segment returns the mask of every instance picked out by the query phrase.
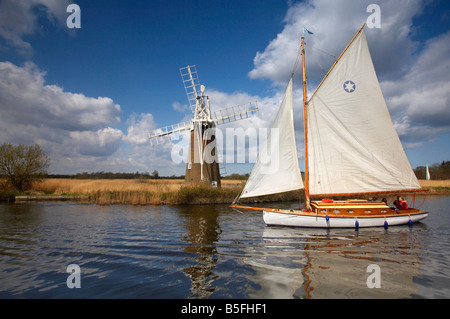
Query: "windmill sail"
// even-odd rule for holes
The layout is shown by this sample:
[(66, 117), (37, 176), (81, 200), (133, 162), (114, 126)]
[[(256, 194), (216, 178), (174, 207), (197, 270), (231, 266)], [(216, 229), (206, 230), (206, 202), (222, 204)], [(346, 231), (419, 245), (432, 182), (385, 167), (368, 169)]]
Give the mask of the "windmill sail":
[(420, 185), (410, 165), (391, 120), (373, 65), (364, 31), (359, 32), (316, 90), (308, 103), (308, 142), (309, 186), (311, 195), (332, 194), (350, 194), (419, 189)]
[(265, 143), (260, 150), (260, 153), (240, 198), (259, 196), (295, 190), (303, 188), (303, 183), (299, 167), (295, 138), (293, 119), (292, 78), (291, 78), (284, 97)]

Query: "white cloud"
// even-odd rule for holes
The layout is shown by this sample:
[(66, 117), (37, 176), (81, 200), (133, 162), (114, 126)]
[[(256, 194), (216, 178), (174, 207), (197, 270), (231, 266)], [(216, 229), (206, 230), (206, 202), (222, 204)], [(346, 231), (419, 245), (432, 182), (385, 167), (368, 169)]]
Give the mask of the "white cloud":
[[(247, 118), (224, 124), (218, 125), (216, 130), (220, 130), (218, 137), (222, 136), (223, 140), (219, 145), (223, 148), (219, 150), (225, 160), (232, 158), (231, 163), (236, 163), (244, 153), (246, 163), (253, 161), (257, 158), (259, 148), (266, 139), (266, 134), (270, 128), (275, 117), (284, 94), (284, 90), (278, 90), (273, 95), (264, 97), (254, 96), (244, 92), (238, 92), (228, 93), (213, 89), (207, 89), (207, 94), (210, 98), (212, 115), (213, 118), (216, 111), (218, 116), (222, 109), (223, 115), (246, 110), (250, 107), (250, 102), (253, 106), (258, 105), (259, 111)], [(227, 139), (235, 137), (235, 141)], [(248, 142), (243, 142), (244, 137)], [(234, 110), (230, 109), (235, 106)], [(259, 129), (267, 129), (262, 131)]]
[[(370, 0), (355, 1), (349, 0), (331, 1), (325, 0), (311, 0), (298, 3), (288, 9), (285, 19), (285, 28), (269, 44), (263, 52), (257, 52), (254, 61), (254, 69), (249, 72), (249, 77), (253, 79), (270, 79), (277, 85), (286, 83), (292, 72), (301, 40), (302, 32), (304, 25), (315, 34), (306, 36), (306, 48), (308, 75), (311, 81), (318, 82), (323, 76), (321, 66), (328, 70), (333, 61), (325, 52), (337, 57), (359, 28), (367, 19), (371, 13), (366, 12), (367, 6), (374, 2)], [(421, 12), (421, 0), (387, 0), (380, 3), (381, 13), (381, 29), (375, 29), (365, 28), (379, 75), (399, 75), (411, 61), (411, 56), (417, 44), (412, 41), (409, 36), (412, 29), (412, 18)]]
[(39, 125), (58, 128), (71, 131), (77, 131), (99, 129), (108, 124), (116, 124), (120, 122), (121, 109), (119, 105), (114, 103), (110, 98), (104, 97), (93, 98), (80, 94), (65, 92), (61, 87), (45, 84), (44, 74), (33, 62), (27, 62), (22, 68), (9, 62), (0, 62), (0, 86), (1, 106), (3, 119), (13, 123)]
[[(429, 40), (422, 46), (411, 38), (417, 30), (413, 24), (413, 17), (420, 15), (426, 2), (419, 0), (387, 0), (379, 3), (381, 10), (381, 28), (365, 28), (375, 68), (395, 126), (406, 147), (418, 145), (450, 130), (450, 80), (449, 76), (450, 32)], [(367, 6), (374, 2), (370, 0), (357, 1), (347, 0), (332, 1), (322, 0), (310, 0), (295, 4), (289, 8), (285, 18), (285, 27), (268, 45), (263, 51), (257, 53), (254, 59), (254, 68), (248, 74), (251, 79), (270, 79), (275, 87), (284, 87), (290, 76), (297, 54), (304, 25), (315, 34), (306, 36), (307, 73), (309, 82), (308, 90), (311, 93), (334, 61), (324, 51), (337, 57), (358, 29), (367, 19), (371, 13), (366, 12)], [(297, 137), (303, 138), (298, 130)], [(301, 70), (301, 65), (297, 70), (297, 75)]]
[(190, 108), (190, 106), (186, 104), (182, 104), (178, 102), (174, 102), (173, 104), (172, 102), (172, 108), (176, 111), (182, 113), (187, 113), (191, 111)]
[[(150, 171), (157, 169), (163, 175), (184, 174), (184, 164), (175, 164), (171, 158), (171, 141), (152, 147), (148, 140), (148, 132), (157, 128), (154, 117), (151, 113), (133, 114), (128, 118), (126, 130), (122, 131), (113, 127), (121, 123), (121, 107), (108, 97), (88, 97), (79, 93), (65, 92), (62, 87), (45, 84), (45, 73), (32, 62), (27, 62), (21, 67), (8, 62), (0, 62), (0, 141), (27, 144), (39, 143), (49, 153), (52, 160), (50, 171), (55, 172), (75, 173), (82, 171)], [(411, 40), (411, 34), (415, 31), (411, 19), (422, 11), (423, 4), (421, 0), (387, 0), (380, 3), (382, 29), (366, 29), (373, 60), (395, 125), (406, 147), (419, 148), (426, 141), (432, 140), (438, 135), (449, 131), (450, 115), (449, 47), (450, 33), (431, 39), (419, 50), (418, 43)], [(332, 1), (320, 0), (301, 1), (290, 7), (285, 18), (285, 27), (261, 52), (257, 52), (254, 59), (254, 68), (247, 75), (253, 79), (269, 79), (273, 84), (272, 94), (264, 97), (251, 95), (245, 92), (226, 93), (219, 90), (207, 88), (206, 94), (210, 97), (212, 111), (257, 101), (260, 112), (248, 119), (218, 126), (224, 134), (228, 128), (269, 128), (281, 101), (297, 55), (303, 26), (307, 27), (315, 34), (307, 36), (307, 52), (308, 74), (310, 85), (316, 85), (323, 75), (320, 65), (327, 70), (334, 61), (322, 51), (338, 56), (350, 39), (370, 14), (365, 11), (372, 0), (355, 1), (349, 0)], [(31, 45), (23, 39), (38, 31), (36, 10), (42, 10), (53, 23), (65, 23), (67, 1), (45, 0), (21, 1), (4, 0), (0, 4), (0, 35), (8, 44), (22, 54), (29, 55), (32, 51)], [(303, 120), (300, 83), (297, 79), (294, 85), (294, 116), (299, 155), (301, 159), (303, 150)], [(175, 101), (171, 104), (173, 109), (186, 115), (179, 122), (190, 120), (193, 116), (187, 104)], [(258, 152), (255, 147), (245, 150), (242, 145), (234, 149), (235, 154), (246, 152), (254, 155)], [(15, 11), (16, 15), (6, 14)], [(266, 136), (260, 136), (262, 142)]]
[(127, 120), (126, 134), (113, 126), (120, 123), (121, 107), (108, 97), (91, 98), (79, 93), (65, 92), (61, 87), (46, 84), (44, 72), (31, 62), (27, 62), (21, 67), (8, 62), (0, 62), (0, 132), (0, 142), (31, 145), (37, 143), (50, 155), (51, 160), (50, 173), (75, 173), (83, 171), (146, 171), (157, 169), (163, 174), (184, 174), (183, 165), (176, 165), (171, 158), (171, 142), (154, 147), (150, 145), (147, 134), (157, 127), (151, 113), (137, 114), (133, 113)]
[(0, 141), (21, 144), (40, 144), (50, 155), (52, 162), (50, 169), (56, 171), (61, 171), (67, 158), (71, 158), (70, 170), (78, 169), (80, 163), (86, 163), (86, 158), (91, 158), (91, 166), (99, 165), (101, 158), (112, 155), (122, 143), (123, 135), (122, 131), (109, 126), (120, 123), (121, 110), (119, 105), (114, 103), (110, 98), (103, 97), (93, 98), (77, 93), (65, 92), (61, 87), (45, 84), (45, 73), (30, 61), (21, 68), (9, 62), (0, 62), (0, 128)]
[(78, 154), (82, 155), (97, 156), (107, 156), (113, 154), (118, 148), (122, 142), (123, 134), (121, 130), (116, 129), (109, 127), (103, 129), (95, 131), (73, 131), (68, 133), (70, 138), (69, 142), (73, 143), (73, 147), (74, 147)]
[(448, 44), (450, 41), (450, 32), (428, 40), (425, 44), (417, 60), (403, 77), (394, 81), (385, 81), (381, 83), (387, 102), (390, 107), (391, 113), (398, 132), (402, 139), (408, 141), (426, 141), (432, 139), (437, 135), (445, 133), (450, 130), (450, 79), (449, 75), (450, 65), (450, 48)]
[(8, 44), (14, 48), (21, 54), (29, 57), (33, 51), (31, 44), (23, 39), (26, 36), (30, 36), (40, 29), (36, 22), (37, 18), (36, 12), (43, 11), (48, 19), (53, 23), (61, 25), (65, 24), (67, 15), (66, 10), (67, 6), (71, 3), (69, 0), (33, 0), (29, 1), (25, 0), (4, 0), (0, 2), (0, 35)]
[(149, 133), (153, 130), (157, 128), (154, 122), (153, 115), (149, 113), (145, 114), (143, 113), (138, 116), (135, 112), (129, 118), (127, 122), (128, 123), (127, 134), (124, 138), (124, 141), (133, 145), (147, 145), (148, 147), (149, 141)]

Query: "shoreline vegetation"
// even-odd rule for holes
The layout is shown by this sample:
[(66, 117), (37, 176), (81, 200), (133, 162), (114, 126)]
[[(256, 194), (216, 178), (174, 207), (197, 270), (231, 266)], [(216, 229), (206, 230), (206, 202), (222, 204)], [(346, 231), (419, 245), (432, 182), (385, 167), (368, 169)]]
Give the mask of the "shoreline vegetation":
[[(117, 204), (146, 205), (174, 205), (225, 204), (231, 204), (240, 193), (245, 185), (246, 180), (234, 180), (222, 179), (222, 188), (212, 188), (208, 186), (186, 186), (183, 179), (80, 179), (46, 178), (42, 182), (34, 184), (31, 191), (24, 193), (16, 193), (6, 190), (0, 190), (0, 200), (12, 201), (31, 200), (75, 200), (84, 202), (104, 205)], [(241, 199), (239, 203), (252, 203), (294, 201), (304, 199), (304, 190), (299, 190), (280, 194), (248, 199)], [(441, 195), (450, 194), (450, 180), (420, 180), (420, 184), (425, 191), (420, 191), (415, 194)], [(383, 197), (384, 195), (372, 195), (366, 197)]]

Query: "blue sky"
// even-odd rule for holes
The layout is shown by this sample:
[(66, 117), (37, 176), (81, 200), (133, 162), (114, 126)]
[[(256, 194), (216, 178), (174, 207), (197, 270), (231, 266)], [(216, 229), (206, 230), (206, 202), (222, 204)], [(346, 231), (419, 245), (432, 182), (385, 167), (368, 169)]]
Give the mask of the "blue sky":
[[(225, 1), (78, 1), (81, 11), (82, 28), (72, 34), (65, 26), (57, 25), (44, 18), (39, 19), (40, 31), (25, 39), (31, 43), (34, 52), (30, 59), (42, 70), (47, 72), (46, 79), (48, 83), (59, 85), (66, 91), (94, 97), (107, 96), (120, 104), (125, 119), (133, 112), (155, 112), (171, 106), (174, 101), (186, 102), (186, 97), (178, 68), (188, 65), (197, 65), (201, 82), (207, 80), (207, 85), (229, 93), (241, 89), (251, 94), (258, 94), (263, 87), (259, 81), (251, 81), (244, 71), (252, 69), (255, 52), (264, 48), (270, 38), (274, 38), (282, 27), (282, 21), (288, 6), (284, 1), (261, 1), (259, 6), (257, 2)], [(169, 112), (160, 112), (157, 121), (162, 125), (174, 124), (179, 119)], [(25, 58), (11, 51), (7, 61), (22, 63)]]
[[(309, 40), (311, 45), (336, 57), (370, 14), (365, 11), (369, 4), (378, 4), (381, 9), (381, 28), (366, 29), (374, 64), (394, 123), (412, 166), (431, 164), (450, 159), (450, 6), (447, 1), (394, 0), (374, 1), (329, 0), (283, 1), (76, 1), (81, 10), (81, 29), (66, 28), (68, 0), (24, 1), (1, 0), (0, 9), (0, 142), (32, 144), (39, 143), (49, 154), (52, 160), (49, 172), (54, 173), (73, 173), (85, 171), (152, 171), (156, 169), (163, 175), (184, 174), (184, 164), (172, 163), (171, 144), (152, 146), (146, 139), (146, 131), (191, 119), (178, 68), (196, 64), (201, 83), (205, 85), (214, 110), (238, 104), (257, 101), (261, 111), (252, 119), (234, 123), (230, 127), (269, 127), (281, 98), (296, 58), (301, 28), (305, 25), (314, 33)], [(323, 76), (320, 66), (327, 70), (334, 61), (325, 53), (307, 51), (310, 87), (311, 92)], [(295, 118), (300, 162), (302, 168), (302, 118), (299, 111)], [(226, 164), (227, 173), (251, 171), (251, 164)], [(300, 103), (301, 95), (297, 81), (294, 101)]]

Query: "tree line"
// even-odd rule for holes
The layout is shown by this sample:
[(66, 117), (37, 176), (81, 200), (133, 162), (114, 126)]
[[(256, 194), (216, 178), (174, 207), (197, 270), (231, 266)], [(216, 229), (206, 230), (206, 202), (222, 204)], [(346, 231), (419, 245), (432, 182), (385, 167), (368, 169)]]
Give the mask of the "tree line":
[[(450, 161), (443, 161), (441, 164), (437, 163), (430, 166), (429, 165), (429, 170), (430, 176), (432, 180), (446, 180), (450, 179)], [(426, 166), (419, 166), (414, 169), (415, 174), (418, 179), (426, 179)]]
[(51, 178), (61, 178), (84, 179), (184, 179), (184, 175), (180, 176), (173, 175), (171, 176), (161, 176), (157, 170), (152, 171), (154, 172), (140, 172), (138, 171), (134, 173), (122, 172), (106, 172), (102, 171), (98, 172), (85, 172), (73, 174), (50, 174), (46, 177)]

